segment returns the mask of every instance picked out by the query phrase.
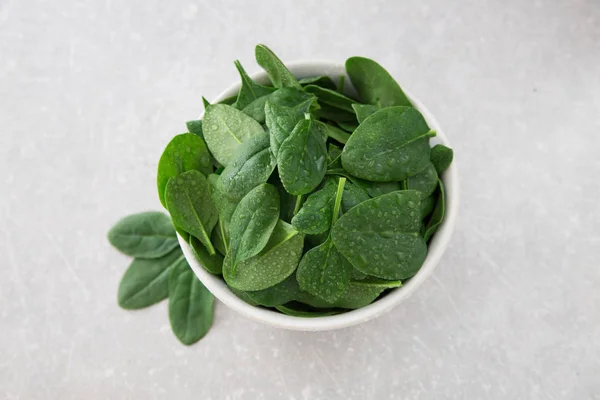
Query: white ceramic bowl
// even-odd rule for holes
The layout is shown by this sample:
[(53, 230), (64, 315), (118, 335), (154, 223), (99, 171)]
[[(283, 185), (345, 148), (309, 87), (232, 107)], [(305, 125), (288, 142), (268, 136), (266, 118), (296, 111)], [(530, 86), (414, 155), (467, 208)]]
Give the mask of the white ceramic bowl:
[[(207, 272), (196, 260), (188, 243), (179, 236), (179, 242), (189, 264), (202, 283), (224, 304), (246, 317), (279, 328), (304, 331), (320, 331), (338, 329), (362, 323), (381, 315), (411, 296), (429, 276), (441, 258), (449, 242), (456, 221), (459, 197), (458, 174), (455, 161), (442, 175), (446, 191), (446, 213), (443, 223), (431, 240), (426, 260), (418, 273), (399, 288), (395, 289), (382, 298), (365, 307), (338, 315), (312, 318), (293, 317), (264, 308), (249, 305), (232, 293), (222, 279)], [(293, 74), (299, 78), (323, 75), (328, 75), (336, 82), (341, 74), (345, 74), (344, 66), (336, 63), (321, 61), (285, 63)], [(451, 147), (440, 126), (426, 107), (417, 99), (405, 91), (413, 105), (422, 113), (430, 127), (437, 131), (437, 136), (431, 139), (433, 144), (441, 143)], [(218, 96), (213, 102), (217, 102), (236, 94), (240, 87), (240, 83), (236, 82)], [(261, 72), (251, 75), (256, 81), (264, 83), (268, 81), (267, 73)], [(351, 93), (354, 91), (346, 75), (346, 90)]]

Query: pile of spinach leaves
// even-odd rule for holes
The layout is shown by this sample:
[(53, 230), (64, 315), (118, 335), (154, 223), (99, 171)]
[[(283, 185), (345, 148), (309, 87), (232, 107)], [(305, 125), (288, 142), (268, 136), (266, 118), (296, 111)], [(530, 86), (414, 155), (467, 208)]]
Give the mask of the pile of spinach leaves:
[(440, 176), (452, 161), (454, 151), (440, 144), (430, 148), (429, 139), (436, 135), (385, 68), (370, 59), (355, 56), (346, 61), (346, 72), (358, 96), (349, 95), (344, 89), (344, 75), (336, 82), (326, 75), (297, 79), (270, 49), (260, 44), (255, 49), (257, 63), (266, 71), (272, 84), (266, 86), (251, 79), (238, 61), (234, 63), (242, 79), (238, 95), (213, 105), (205, 101), (204, 119), (187, 122), (188, 132), (174, 137), (164, 150), (159, 162), (157, 179), (159, 199), (171, 216), (150, 212), (126, 217), (109, 232), (110, 242), (123, 252), (135, 257), (119, 287), (119, 304), (125, 308), (142, 308), (168, 297), (170, 321), (175, 334), (185, 345), (197, 341), (209, 330), (213, 315), (213, 297), (195, 277), (177, 245), (175, 230), (190, 244), (200, 264), (210, 273), (220, 276), (237, 296), (254, 306), (267, 307), (292, 316), (311, 317), (331, 315), (366, 306), (417, 273), (427, 256), (427, 244), (444, 219), (444, 186)]

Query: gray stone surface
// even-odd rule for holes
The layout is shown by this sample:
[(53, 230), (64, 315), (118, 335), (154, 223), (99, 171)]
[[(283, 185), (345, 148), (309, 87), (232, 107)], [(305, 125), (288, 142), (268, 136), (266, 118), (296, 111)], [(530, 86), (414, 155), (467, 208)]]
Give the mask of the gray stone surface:
[[(600, 399), (600, 158), (600, 5), (596, 0), (549, 1), (235, 1), (63, 1), (0, 0), (0, 253), (3, 257), (0, 281), (0, 399)], [(267, 42), (285, 61), (314, 58), (340, 60), (356, 54), (375, 58), (435, 113), (454, 146), (461, 175), (461, 212), (455, 235), (438, 269), (415, 296), (385, 316), (361, 326), (333, 332), (305, 333), (276, 330), (244, 319), (218, 304), (214, 327), (205, 339), (189, 349), (179, 344), (170, 332), (165, 303), (139, 312), (125, 312), (116, 305), (116, 288), (129, 260), (109, 247), (104, 234), (121, 215), (159, 207), (154, 184), (157, 159), (170, 137), (184, 130), (184, 122), (201, 112), (201, 94), (211, 98), (238, 77), (231, 61), (239, 57), (253, 73), (253, 45)]]

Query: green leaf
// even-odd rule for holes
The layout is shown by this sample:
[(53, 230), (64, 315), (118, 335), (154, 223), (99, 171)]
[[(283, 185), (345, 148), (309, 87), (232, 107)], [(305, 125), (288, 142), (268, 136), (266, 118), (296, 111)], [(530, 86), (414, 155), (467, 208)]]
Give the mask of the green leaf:
[(273, 174), (267, 183), (270, 183), (276, 187), (278, 191), (280, 199), (280, 218), (286, 222), (290, 224), (294, 214), (294, 210), (298, 197), (288, 193), (283, 186), (280, 179), (278, 174)]
[(185, 345), (190, 345), (195, 343), (205, 336), (212, 326), (214, 305), (214, 297), (204, 286), (198, 279), (185, 260), (180, 263), (171, 271), (168, 283), (169, 297), (169, 318), (172, 330), (176, 337)]
[(217, 104), (208, 106), (204, 116), (203, 129), (207, 145), (215, 159), (224, 166), (228, 165), (235, 152), (240, 145), (251, 137), (258, 134), (265, 133), (260, 124), (244, 113), (231, 106), (223, 104)]
[(353, 133), (359, 125), (358, 122), (354, 121), (339, 121), (335, 123), (340, 127), (340, 128), (349, 133)]
[(363, 273), (385, 279), (404, 279), (412, 276), (421, 268), (427, 253), (427, 247), (424, 240), (418, 233), (421, 225), (420, 204), (421, 193), (409, 190), (392, 192), (364, 202), (354, 207), (341, 217), (332, 229), (332, 239), (338, 250), (351, 262), (354, 267)]
[(155, 259), (135, 259), (126, 271), (120, 283), (118, 293), (118, 304), (125, 309), (138, 309), (150, 306), (168, 297), (168, 279), (172, 268), (180, 263), (185, 262), (185, 259), (179, 247), (161, 258)]
[(297, 297), (300, 290), (295, 274), (292, 274), (283, 281), (267, 289), (256, 291), (246, 292), (249, 297), (258, 304), (267, 307), (272, 307), (284, 304), (294, 300)]
[(318, 100), (321, 105), (327, 105), (351, 113), (355, 112), (352, 106), (356, 101), (334, 90), (327, 89), (314, 85), (307, 85), (304, 90), (317, 96)]
[(230, 286), (228, 286), (229, 290), (233, 293), (239, 298), (245, 302), (253, 306), (258, 306), (259, 304), (252, 299), (248, 294), (250, 292), (247, 292), (240, 290), (234, 288)]
[(440, 175), (449, 167), (452, 162), (453, 158), (453, 150), (443, 145), (439, 144), (431, 149), (430, 159), (436, 170), (438, 175)]
[(204, 97), (202, 97), (202, 99), (203, 105), (205, 109), (209, 106), (210, 106), (210, 102)]
[(240, 62), (236, 60), (234, 63), (240, 75), (242, 83), (237, 99), (233, 106), (238, 109), (242, 109), (258, 98), (265, 96), (276, 90), (275, 88), (261, 85), (250, 78), (242, 66)]
[(365, 192), (371, 197), (374, 198), (398, 190), (402, 190), (401, 182), (372, 182), (351, 176), (347, 176), (354, 184)]
[(351, 182), (347, 182), (344, 187), (344, 192), (342, 198), (341, 208), (343, 213), (347, 213), (351, 209), (361, 203), (370, 199), (371, 197), (364, 190), (360, 188), (356, 185)]
[(346, 62), (346, 70), (351, 81), (362, 101), (362, 102), (375, 105), (382, 107), (399, 106), (413, 106), (410, 102), (398, 84), (384, 68), (374, 61), (367, 58), (359, 57), (351, 57)]
[(376, 112), (359, 125), (346, 144), (342, 156), (342, 164), (345, 170), (351, 174), (360, 178), (376, 182), (397, 181), (403, 180), (424, 170), (429, 164), (430, 149), (429, 144), (429, 137), (435, 135), (435, 131), (430, 131), (423, 117), (416, 109), (407, 107), (389, 107)]
[(202, 120), (192, 120), (186, 122), (186, 127), (187, 125), (188, 132), (196, 135), (204, 139), (204, 136), (202, 126)]
[(170, 178), (176, 177), (182, 173), (187, 171), (194, 170), (200, 171), (204, 174), (208, 174), (212, 172), (212, 163), (211, 158), (205, 143), (200, 137), (190, 133), (186, 133), (175, 136), (166, 147), (161, 156), (158, 164), (157, 183), (159, 198), (163, 206), (166, 207), (165, 198), (165, 188)]
[(352, 106), (356, 114), (357, 119), (360, 125), (360, 123), (361, 123), (368, 117), (381, 109), (379, 106), (375, 105), (354, 103)]
[(265, 112), (266, 124), (269, 129), (271, 151), (273, 155), (277, 156), (280, 146), (289, 136), (298, 122), (302, 121), (304, 119), (304, 115), (308, 110), (309, 106), (304, 103), (304, 107), (287, 107), (278, 105), (269, 101), (265, 104)]
[(331, 169), (341, 169), (342, 167), (341, 162), (341, 158), (342, 150), (334, 144), (330, 143), (328, 147), (327, 162), (327, 166), (328, 170)]
[(351, 264), (338, 251), (329, 237), (323, 244), (308, 251), (302, 258), (298, 267), (297, 275), (297, 279), (301, 289), (328, 302), (333, 302), (339, 298), (345, 290), (350, 279), (352, 268)]
[(422, 199), (430, 195), (435, 191), (438, 186), (438, 175), (435, 168), (433, 164), (430, 163), (423, 171), (413, 176), (408, 178), (402, 182), (402, 188), (405, 190), (414, 190), (418, 191), (422, 193)]
[(399, 287), (402, 285), (401, 281), (388, 281), (380, 280), (376, 278), (369, 277), (359, 281), (353, 281), (348, 284), (346, 290), (338, 300), (332, 304), (333, 306), (342, 308), (353, 309), (358, 309), (370, 304), (380, 296), (382, 292), (387, 289)]
[(332, 79), (328, 76), (323, 75), (321, 76), (312, 77), (304, 78), (300, 79), (299, 82), (302, 86), (313, 85), (319, 86), (323, 88), (335, 90), (336, 86)]
[(348, 133), (330, 124), (323, 124), (319, 122), (324, 128), (328, 136), (329, 137), (339, 142), (340, 143), (345, 144), (349, 139), (351, 135)]
[(206, 248), (196, 237), (190, 236), (189, 243), (193, 251), (194, 255), (202, 267), (210, 273), (215, 274), (222, 274), (223, 255), (216, 253), (211, 256)]
[(290, 225), (281, 220), (279, 220), (265, 248), (257, 255), (247, 260), (240, 262), (235, 272), (233, 271), (232, 252), (228, 252), (225, 258), (223, 268), (223, 276), (228, 285), (239, 290), (250, 291), (262, 290), (273, 286), (281, 282), (292, 274), (295, 270), (301, 257), (304, 243), (304, 236), (298, 232)]
[(314, 112), (314, 114), (317, 119), (329, 121), (337, 123), (357, 123), (356, 115), (347, 111), (336, 108), (325, 104), (321, 104), (321, 107)]
[(217, 104), (220, 104), (233, 105), (237, 100), (238, 95), (237, 94), (226, 98), (223, 100), (218, 102)]
[(238, 202), (252, 189), (261, 184), (266, 183), (276, 166), (276, 158), (271, 154), (270, 147), (270, 136), (266, 133), (262, 133), (251, 138), (238, 148), (230, 163), (223, 171), (219, 178), (218, 185), (219, 191), (234, 202)]
[(174, 228), (169, 217), (159, 212), (144, 212), (124, 217), (113, 226), (108, 233), (108, 240), (113, 246), (123, 253), (130, 256), (140, 258), (157, 258), (165, 255), (179, 246)]
[(226, 233), (225, 228), (223, 221), (220, 218), (211, 235), (211, 241), (218, 252), (223, 256), (227, 253), (228, 249), (228, 233)]
[(212, 201), (208, 182), (204, 176), (198, 171), (189, 171), (180, 175), (176, 178), (172, 178), (167, 185), (166, 193), (165, 197), (168, 210), (175, 225), (194, 236), (206, 247), (210, 255), (214, 255), (215, 251), (210, 239), (210, 234), (217, 222), (218, 218), (218, 212)]
[(228, 255), (230, 254), (233, 265), (231, 271), (232, 275), (235, 275), (238, 263), (256, 255), (265, 248), (278, 221), (280, 212), (279, 207), (279, 196), (276, 188), (272, 185), (266, 183), (256, 187), (247, 194), (240, 202), (236, 208), (232, 217), (230, 225), (230, 245)]
[(286, 190), (291, 194), (298, 195), (309, 193), (317, 187), (324, 177), (326, 170), (327, 153), (326, 144), (326, 136), (321, 126), (311, 119), (306, 119), (299, 122), (286, 140), (281, 145), (277, 157), (280, 178)]
[(316, 100), (316, 96), (304, 92), (295, 88), (281, 88), (270, 94), (257, 99), (244, 108), (243, 112), (257, 121), (262, 124), (266, 123), (266, 118), (265, 107), (267, 102), (284, 107), (289, 107), (294, 109), (294, 111), (302, 116), (309, 111)]
[(437, 200), (435, 196), (433, 194), (422, 199), (421, 204), (421, 209), (420, 207), (421, 215), (422, 219), (424, 219), (432, 213), (434, 209), (437, 202)]
[(257, 63), (265, 70), (274, 86), (278, 88), (285, 87), (294, 87), (301, 88), (301, 86), (293, 75), (275, 54), (265, 45), (260, 44), (255, 47), (255, 55)]
[(283, 314), (296, 317), (309, 318), (313, 318), (336, 315), (342, 313), (344, 310), (315, 310), (305, 306), (299, 303), (293, 302), (285, 305), (281, 305), (274, 307)]
[(313, 235), (325, 232), (329, 230), (331, 226), (338, 185), (337, 180), (333, 178), (328, 178), (325, 182), (323, 188), (309, 195), (297, 214), (292, 219), (292, 224), (299, 232)]
[(430, 240), (434, 233), (436, 232), (443, 221), (445, 213), (445, 191), (443, 183), (440, 179), (439, 182), (439, 187), (437, 197), (437, 201), (434, 211), (426, 225), (426, 231), (425, 229), (424, 239), (426, 242)]

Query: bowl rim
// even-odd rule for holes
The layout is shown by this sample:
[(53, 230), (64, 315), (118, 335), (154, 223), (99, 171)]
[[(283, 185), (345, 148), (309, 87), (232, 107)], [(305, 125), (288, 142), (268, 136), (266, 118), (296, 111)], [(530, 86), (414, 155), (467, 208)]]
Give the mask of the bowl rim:
[[(384, 297), (364, 307), (336, 315), (310, 318), (290, 316), (264, 308), (250, 305), (235, 295), (219, 277), (211, 274), (200, 265), (188, 243), (178, 233), (178, 239), (182, 250), (190, 266), (198, 278), (214, 296), (230, 308), (247, 318), (279, 328), (304, 331), (321, 331), (338, 329), (360, 324), (384, 314), (414, 294), (436, 267), (447, 247), (456, 223), (459, 199), (459, 179), (455, 159), (442, 176), (445, 188), (446, 214), (443, 222), (429, 244), (427, 257), (419, 272), (402, 286), (391, 291)], [(285, 64), (297, 78), (322, 75), (337, 77), (341, 74), (346, 75), (345, 88), (353, 91), (343, 64), (321, 60), (313, 61), (298, 61)], [(428, 124), (438, 135), (431, 140), (451, 147), (445, 134), (429, 110), (414, 96), (403, 88), (405, 93), (415, 108), (421, 112)], [(241, 83), (235, 82), (217, 96), (213, 101), (213, 104), (233, 95), (239, 90)], [(266, 72), (262, 71), (250, 75), (252, 79), (261, 82), (269, 81)]]

